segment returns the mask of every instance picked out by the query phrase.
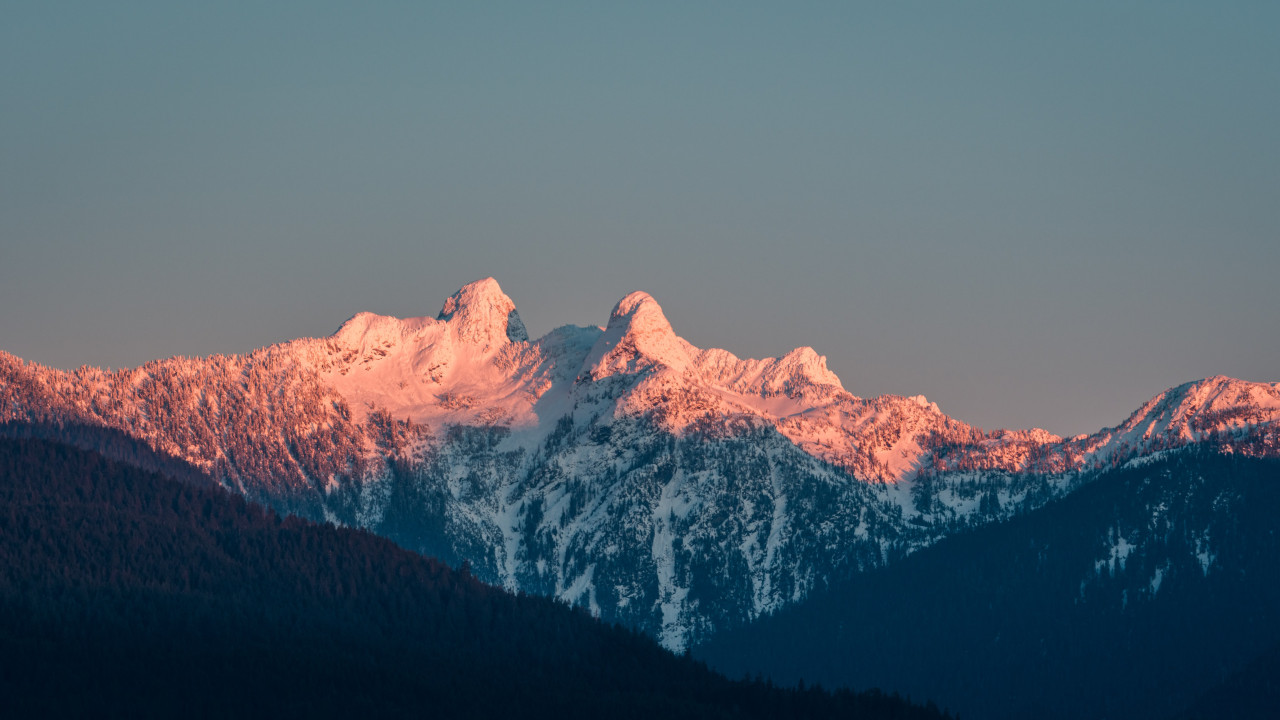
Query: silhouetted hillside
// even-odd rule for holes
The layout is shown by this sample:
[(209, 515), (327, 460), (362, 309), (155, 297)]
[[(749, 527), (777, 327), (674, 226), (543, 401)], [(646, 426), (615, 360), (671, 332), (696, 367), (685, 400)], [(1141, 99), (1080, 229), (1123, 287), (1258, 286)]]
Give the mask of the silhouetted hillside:
[(677, 658), (646, 637), (545, 599), (511, 595), (363, 531), (323, 526), (277, 515), (221, 490), (181, 483), (69, 446), (33, 438), (0, 440), (0, 692), (7, 716), (201, 716), (644, 717), (849, 717), (928, 718), (940, 715), (883, 695), (784, 690), (760, 683), (729, 682), (689, 658)]
[[(1022, 517), (948, 539), (883, 570), (861, 576), (745, 628), (717, 636), (694, 653), (729, 674), (764, 671), (776, 678), (855, 687), (875, 686), (937, 701), (966, 717), (1160, 718), (1185, 711), (1194, 700), (1280, 641), (1280, 461), (1242, 457), (1209, 447), (1179, 451), (1145, 465), (1109, 472), (1071, 495)], [(1257, 671), (1241, 679), (1241, 686), (1266, 694)], [(1213, 716), (1212, 705), (1201, 705), (1199, 716)]]
[(155, 451), (150, 446), (121, 430), (100, 425), (50, 420), (43, 422), (0, 422), (0, 438), (49, 440), (99, 454), (107, 459), (120, 462), (133, 467), (157, 473), (171, 479), (203, 486), (214, 487), (218, 484), (207, 475), (181, 459)]
[(1230, 718), (1234, 720), (1271, 720), (1280, 712), (1280, 643), (1277, 643), (1242, 670), (1202, 695), (1179, 720), (1213, 720), (1217, 718)]

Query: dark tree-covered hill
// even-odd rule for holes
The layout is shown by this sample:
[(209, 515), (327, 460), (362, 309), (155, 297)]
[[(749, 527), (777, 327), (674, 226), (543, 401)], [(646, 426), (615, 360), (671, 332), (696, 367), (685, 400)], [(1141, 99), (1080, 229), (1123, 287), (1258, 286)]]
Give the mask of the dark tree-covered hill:
[(878, 693), (801, 691), (727, 680), (691, 659), (674, 656), (646, 637), (546, 599), (512, 595), (368, 533), (283, 517), (216, 488), (181, 482), (68, 445), (30, 438), (0, 440), (0, 690), (5, 716), (381, 717), (477, 718), (764, 718), (768, 717), (931, 718), (940, 714)]
[(1220, 684), (1202, 695), (1179, 720), (1213, 720), (1217, 718), (1230, 718), (1234, 720), (1272, 720), (1280, 710), (1280, 641), (1239, 672), (1232, 675)]
[(158, 452), (145, 443), (121, 430), (101, 425), (73, 422), (47, 421), (43, 422), (0, 422), (0, 438), (48, 440), (95, 453), (105, 458), (136, 468), (151, 471), (173, 480), (209, 487), (217, 487), (218, 483), (208, 475), (179, 458)]
[[(1256, 707), (1277, 695), (1265, 672), (1274, 666), (1280, 629), (1280, 460), (1241, 457), (1225, 448), (1206, 447), (1175, 452), (1141, 466), (1110, 471), (1069, 496), (1009, 522), (949, 538), (890, 567), (855, 578), (745, 628), (717, 636), (693, 653), (728, 673), (764, 672), (779, 680), (807, 679), (832, 686), (879, 687), (936, 701), (968, 718), (1164, 718), (1194, 709), (1194, 717), (1233, 717), (1213, 712), (1239, 696), (1238, 708)], [(1209, 693), (1233, 675), (1237, 680)], [(1253, 671), (1245, 667), (1261, 657)]]

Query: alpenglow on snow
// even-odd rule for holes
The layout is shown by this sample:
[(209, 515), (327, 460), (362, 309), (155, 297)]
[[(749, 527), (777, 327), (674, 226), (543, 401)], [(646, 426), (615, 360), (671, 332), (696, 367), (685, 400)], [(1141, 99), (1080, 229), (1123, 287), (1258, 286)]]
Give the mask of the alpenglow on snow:
[(1118, 426), (1066, 440), (1039, 429), (985, 432), (945, 415), (922, 396), (861, 398), (849, 393), (812, 348), (802, 347), (779, 358), (741, 359), (722, 349), (698, 349), (677, 335), (655, 299), (640, 291), (619, 300), (603, 328), (564, 326), (531, 341), (512, 300), (492, 278), (469, 284), (450, 297), (436, 317), (401, 319), (361, 312), (328, 337), (280, 343), (245, 355), (162, 359), (131, 370), (58, 372), (0, 352), (0, 421), (105, 426), (142, 438), (157, 450), (190, 461), (227, 487), (287, 512), (368, 529), (455, 564), (467, 560), (478, 576), (512, 589), (552, 595), (652, 633), (673, 649), (802, 599), (815, 587), (891, 561), (957, 531), (1031, 510), (1074, 489), (1091, 474), (1159, 451), (1211, 439), (1252, 455), (1277, 455), (1280, 386), (1218, 377), (1178, 386), (1155, 397)]

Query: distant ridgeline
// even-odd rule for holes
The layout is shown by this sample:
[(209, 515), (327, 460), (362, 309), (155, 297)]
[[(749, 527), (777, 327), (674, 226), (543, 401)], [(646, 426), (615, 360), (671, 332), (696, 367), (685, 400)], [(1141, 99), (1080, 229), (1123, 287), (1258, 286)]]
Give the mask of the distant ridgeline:
[(652, 296), (632, 292), (616, 304), (604, 327), (563, 327), (531, 340), (510, 298), (489, 278), (466, 286), (447, 300), (437, 318), (400, 319), (361, 313), (328, 338), (295, 340), (243, 355), (155, 361), (133, 370), (58, 372), (0, 352), (0, 422), (38, 423), (47, 428), (110, 428), (142, 440), (159, 456), (186, 460), (219, 484), (285, 513), (363, 528), (456, 566), (466, 560), (479, 578), (515, 590), (552, 596), (647, 632), (677, 650), (805, 599), (811, 592), (891, 563), (958, 532), (1019, 516), (1076, 490), (1098, 473), (1184, 446), (1211, 441), (1253, 458), (1280, 456), (1280, 386), (1218, 377), (1178, 386), (1156, 396), (1118, 426), (1067, 439), (1038, 429), (985, 432), (945, 415), (923, 396), (860, 398), (848, 393), (815, 350), (801, 347), (779, 358), (741, 359), (724, 350), (699, 349), (678, 336)]
[(1280, 703), (1280, 555), (1280, 459), (1246, 457), (1210, 442), (1107, 473), (1062, 499), (1015, 519), (948, 538), (889, 567), (833, 586), (748, 627), (719, 634), (693, 653), (728, 673), (763, 672), (785, 682), (800, 678), (830, 686), (881, 687), (932, 699), (968, 718), (1273, 718)]
[(217, 488), (176, 481), (81, 449), (42, 439), (0, 439), (0, 695), (6, 717), (333, 717), (544, 718), (941, 718), (939, 712), (881, 694), (778, 689), (767, 683), (731, 682), (686, 657), (677, 657), (644, 636), (547, 599), (508, 593), (368, 533), (285, 518)]

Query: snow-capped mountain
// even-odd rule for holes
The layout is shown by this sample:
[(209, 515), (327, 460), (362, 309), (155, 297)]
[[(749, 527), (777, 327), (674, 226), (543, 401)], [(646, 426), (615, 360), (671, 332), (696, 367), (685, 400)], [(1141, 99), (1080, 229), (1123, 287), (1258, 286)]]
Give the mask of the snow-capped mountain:
[(329, 337), (278, 344), (246, 355), (156, 361), (128, 371), (53, 371), (0, 352), (0, 421), (109, 425), (144, 439), (158, 450), (188, 460), (231, 488), (285, 510), (374, 530), (412, 548), (470, 564), (477, 574), (509, 588), (551, 594), (653, 632), (672, 648), (793, 602), (833, 579), (888, 562), (958, 530), (1038, 507), (1084, 483), (1092, 471), (1134, 461), (1149, 453), (1212, 438), (1250, 455), (1280, 454), (1280, 386), (1218, 377), (1177, 387), (1156, 397), (1119, 426), (1067, 440), (1040, 430), (985, 432), (948, 417), (923, 397), (860, 398), (848, 393), (815, 350), (801, 347), (780, 358), (740, 359), (725, 350), (696, 348), (676, 334), (656, 301), (641, 291), (625, 296), (602, 327), (562, 327), (531, 341), (513, 303), (491, 278), (467, 285), (447, 300), (437, 318), (402, 319), (361, 313)]

